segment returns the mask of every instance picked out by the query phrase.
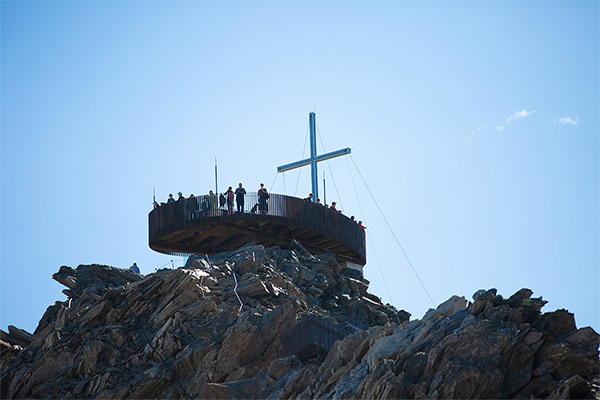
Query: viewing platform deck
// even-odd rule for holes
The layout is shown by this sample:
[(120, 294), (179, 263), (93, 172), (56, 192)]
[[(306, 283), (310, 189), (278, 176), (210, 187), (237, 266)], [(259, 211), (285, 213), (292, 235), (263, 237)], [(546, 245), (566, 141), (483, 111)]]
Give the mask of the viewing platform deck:
[(347, 261), (361, 265), (366, 263), (365, 231), (355, 222), (341, 213), (304, 199), (278, 194), (269, 194), (267, 214), (251, 213), (251, 209), (258, 201), (256, 192), (245, 195), (244, 213), (227, 213), (227, 206), (223, 209), (218, 207), (217, 198), (210, 203), (208, 195), (193, 197), (162, 205), (149, 213), (149, 245), (153, 250), (168, 254), (215, 254), (220, 252), (234, 250), (249, 243), (263, 244), (265, 247), (272, 246), (288, 247), (293, 239), (297, 240), (310, 252), (319, 254), (333, 253), (339, 262)]

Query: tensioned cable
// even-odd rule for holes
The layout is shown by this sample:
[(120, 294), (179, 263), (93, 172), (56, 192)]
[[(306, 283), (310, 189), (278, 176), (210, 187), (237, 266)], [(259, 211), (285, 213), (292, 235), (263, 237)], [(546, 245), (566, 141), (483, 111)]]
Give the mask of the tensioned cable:
[[(390, 298), (392, 304), (394, 303), (393, 299), (391, 295), (384, 276), (382, 267), (381, 266), (377, 253), (375, 249), (374, 242), (371, 235), (365, 230), (366, 236), (368, 237), (370, 246), (373, 250), (374, 255), (384, 283), (387, 293)], [(397, 313), (394, 313), (395, 316), (397, 320), (398, 324), (401, 324)]]
[(169, 261), (163, 265), (155, 269), (156, 270), (160, 269), (164, 267), (172, 262), (172, 260)]
[(151, 343), (144, 329), (136, 315), (135, 315), (128, 304), (127, 291), (124, 284), (122, 287), (124, 291), (125, 297), (125, 302), (128, 309), (137, 324), (141, 330), (144, 337), (146, 341), (151, 348), (157, 355), (163, 363), (171, 373), (179, 386), (185, 395), (190, 399), (193, 399), (187, 392), (181, 383), (173, 370), (170, 366), (162, 356), (155, 348)]
[(282, 175), (283, 180), (283, 184), (284, 194), (287, 194), (286, 190), (285, 179), (285, 172), (283, 172)]
[(367, 184), (365, 180), (357, 166), (351, 154), (350, 157), (357, 171), (374, 202), (382, 216), (385, 222), (393, 236), (396, 242), (400, 248), (403, 254), (418, 280), (429, 298), (434, 308), (436, 307), (435, 303), (426, 288), (409, 258), (399, 241), (382, 211), (380, 207)]
[(279, 174), (280, 173), (276, 172), (275, 177), (272, 184), (268, 190), (272, 191), (272, 189)]
[[(301, 160), (304, 159), (305, 152), (309, 134), (309, 126), (307, 126), (307, 130), (306, 134), (305, 139)], [(300, 173), (301, 175), (302, 168), (298, 168), (299, 172), (298, 171), (298, 176), (296, 186), (294, 193), (294, 198), (297, 194), (297, 191), (300, 178)]]
[[(370, 246), (372, 247), (379, 270), (387, 293), (391, 303), (394, 304), (394, 301), (391, 295), (391, 293), (387, 285), (387, 281), (384, 275), (377, 253), (375, 249), (374, 242), (371, 235), (366, 233), (369, 240)], [(353, 186), (357, 199), (361, 213), (364, 219), (365, 215), (355, 183), (349, 162), (346, 158), (346, 162), (350, 173), (350, 175)], [(399, 325), (400, 323), (399, 318), (396, 313), (396, 317), (398, 320)]]
[[(332, 171), (329, 161), (330, 160), (327, 160), (327, 164), (330, 171), (330, 172), (336, 193), (338, 197), (338, 200), (340, 204), (342, 211), (344, 208), (343, 203), (339, 194), (335, 180)], [(322, 148), (323, 152), (326, 153), (323, 143), (321, 135), (319, 130), (317, 126), (317, 131)]]

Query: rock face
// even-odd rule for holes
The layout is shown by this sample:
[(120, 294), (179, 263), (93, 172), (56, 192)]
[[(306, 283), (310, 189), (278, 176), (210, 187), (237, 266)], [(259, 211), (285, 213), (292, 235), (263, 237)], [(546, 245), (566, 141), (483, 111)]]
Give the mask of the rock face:
[[(475, 292), (472, 303), (456, 295), (418, 320), (408, 321), (410, 314), (382, 304), (378, 297), (368, 292), (368, 283), (357, 270), (344, 270), (331, 255), (313, 256), (295, 242), (290, 250), (250, 246), (208, 258), (190, 258), (184, 268), (162, 270), (145, 277), (127, 270), (97, 265), (61, 268), (53, 277), (67, 287), (68, 300), (49, 307), (33, 335), (12, 326), (8, 333), (0, 331), (1, 366), (0, 393), (1, 398), (222, 398), (591, 398), (598, 393), (598, 334), (590, 328), (576, 329), (573, 315), (564, 310), (543, 314), (539, 311), (545, 302), (524, 288), (506, 300), (493, 289)], [(318, 316), (330, 324), (352, 323), (365, 328), (336, 342), (325, 359), (301, 363), (296, 355), (284, 356), (281, 337), (307, 315)]]

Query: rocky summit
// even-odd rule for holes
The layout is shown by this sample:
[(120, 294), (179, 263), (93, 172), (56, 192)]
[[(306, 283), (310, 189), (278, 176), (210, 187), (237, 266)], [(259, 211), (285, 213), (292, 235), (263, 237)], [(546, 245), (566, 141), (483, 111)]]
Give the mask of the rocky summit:
[(160, 270), (146, 277), (128, 270), (99, 265), (81, 265), (75, 269), (64, 266), (52, 277), (66, 287), (67, 299), (49, 307), (33, 334), (11, 326), (8, 332), (0, 331), (1, 398), (86, 398), (111, 399), (184, 398), (226, 399), (269, 398), (354, 398), (358, 399), (441, 398), (599, 398), (599, 335), (591, 328), (576, 329), (573, 315), (565, 310), (543, 313), (539, 312), (546, 302), (525, 288), (505, 299), (493, 289), (476, 291), (471, 302), (456, 295), (429, 312), (421, 319), (409, 321), (410, 314), (385, 304), (368, 290), (368, 283), (359, 268), (338, 262), (332, 255), (311, 255), (297, 242), (289, 249), (250, 246), (209, 257), (191, 257), (183, 268)]

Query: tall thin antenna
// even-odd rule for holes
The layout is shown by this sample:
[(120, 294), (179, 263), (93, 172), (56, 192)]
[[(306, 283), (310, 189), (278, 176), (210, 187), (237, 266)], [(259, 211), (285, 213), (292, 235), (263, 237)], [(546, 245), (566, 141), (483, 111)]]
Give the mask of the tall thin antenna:
[(153, 204), (156, 202), (155, 197), (155, 187), (153, 187)]
[(217, 169), (217, 159), (215, 156), (215, 194), (218, 195), (218, 190)]

